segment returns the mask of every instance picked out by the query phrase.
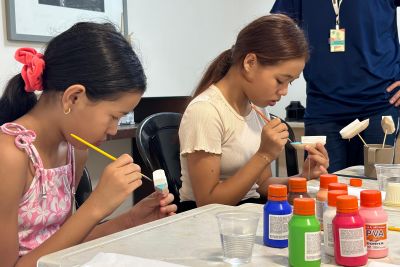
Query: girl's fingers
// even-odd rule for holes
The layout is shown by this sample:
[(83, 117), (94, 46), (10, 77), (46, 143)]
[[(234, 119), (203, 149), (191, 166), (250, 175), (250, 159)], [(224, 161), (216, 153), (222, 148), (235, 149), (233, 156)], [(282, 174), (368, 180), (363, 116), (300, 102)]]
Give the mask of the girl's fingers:
[(317, 143), (317, 148), (319, 152), (321, 152), (326, 158), (330, 157), (328, 155), (328, 153), (324, 145)]
[(160, 206), (166, 206), (170, 203), (173, 202), (174, 198), (174, 197), (170, 192), (167, 196), (160, 200)]
[(123, 173), (126, 175), (128, 175), (135, 172), (141, 172), (141, 169), (139, 165), (135, 164), (131, 163), (133, 164), (129, 164), (125, 166), (124, 166), (121, 168)]
[(134, 182), (135, 181), (140, 180), (142, 179), (142, 175), (138, 172), (133, 172), (135, 173), (132, 173), (128, 175), (125, 176), (128, 183), (130, 184)]
[(273, 131), (279, 132), (283, 132), (288, 130), (287, 126), (285, 125), (287, 124), (281, 123), (277, 125), (273, 128), (275, 130)]
[(129, 155), (128, 154), (124, 154), (119, 157), (113, 162), (109, 165), (115, 165), (115, 167), (120, 167), (124, 166), (133, 162), (133, 158)]
[(173, 205), (170, 205), (163, 207), (160, 208), (160, 211), (165, 214), (175, 213), (177, 209), (177, 206), (175, 204), (171, 204)]
[(328, 173), (327, 169), (323, 166), (320, 165), (320, 169), (323, 174), (324, 174)]
[(132, 192), (138, 188), (142, 185), (142, 181), (140, 178), (139, 180), (135, 180), (128, 184), (129, 191)]

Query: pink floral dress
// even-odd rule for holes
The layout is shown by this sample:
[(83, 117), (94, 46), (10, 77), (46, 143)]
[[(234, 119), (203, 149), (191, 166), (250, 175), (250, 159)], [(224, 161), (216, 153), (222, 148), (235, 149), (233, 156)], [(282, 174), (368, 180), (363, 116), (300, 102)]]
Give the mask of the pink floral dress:
[(68, 161), (67, 165), (62, 166), (50, 169), (44, 169), (42, 161), (33, 143), (36, 137), (35, 132), (26, 129), (22, 126), (14, 123), (5, 123), (0, 128), (3, 133), (10, 135), (15, 136), (15, 145), (26, 152), (33, 164), (35, 171), (35, 175), (29, 188), (20, 200), (18, 214), (19, 256), (24, 255), (41, 244), (57, 231), (65, 221), (70, 212), (74, 197), (75, 189), (74, 168), (74, 154), (72, 145), (68, 144)]

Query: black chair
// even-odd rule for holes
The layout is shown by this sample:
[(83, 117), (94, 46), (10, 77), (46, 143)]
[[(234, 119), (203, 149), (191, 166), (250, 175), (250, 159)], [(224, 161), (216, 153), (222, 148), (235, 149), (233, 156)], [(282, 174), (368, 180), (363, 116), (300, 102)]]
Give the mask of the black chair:
[(169, 112), (161, 112), (149, 116), (142, 121), (139, 125), (136, 132), (136, 142), (139, 153), (143, 160), (146, 167), (153, 171), (158, 169), (162, 169), (165, 171), (167, 178), (169, 190), (174, 196), (174, 204), (178, 205), (180, 201), (179, 194), (179, 190), (181, 186), (181, 181), (180, 148), (178, 132), (182, 114)]
[(90, 195), (92, 191), (92, 186), (90, 176), (88, 171), (86, 167), (85, 167), (83, 171), (83, 173), (75, 193), (75, 202), (76, 208), (77, 210)]
[[(288, 141), (285, 146), (285, 154), (287, 173), (287, 177), (299, 174), (298, 162), (297, 157), (297, 152), (295, 148), (290, 144), (290, 141)], [(271, 119), (278, 118), (284, 123), (285, 123), (288, 129), (289, 134), (289, 138), (294, 142), (295, 142), (295, 135), (292, 128), (291, 127), (286, 121), (280, 118), (273, 114), (270, 114)]]

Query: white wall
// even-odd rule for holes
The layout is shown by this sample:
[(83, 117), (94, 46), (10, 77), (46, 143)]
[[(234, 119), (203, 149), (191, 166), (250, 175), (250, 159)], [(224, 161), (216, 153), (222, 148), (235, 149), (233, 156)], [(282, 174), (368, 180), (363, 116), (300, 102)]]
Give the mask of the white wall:
[(11, 42), (7, 40), (6, 16), (5, 9), (6, 11), (5, 5), (5, 1), (1, 1), (0, 11), (0, 20), (2, 23), (0, 30), (0, 93), (2, 92), (7, 81), (13, 76), (20, 71), (21, 65), (14, 60), (14, 54), (16, 49), (23, 46), (29, 46), (39, 50), (45, 45), (43, 44), (34, 43), (18, 42)]
[[(239, 30), (256, 18), (263, 15), (268, 14), (274, 2), (273, 0), (254, 0), (250, 1), (240, 0), (170, 0), (166, 1), (160, 0), (128, 0), (128, 24), (129, 32), (133, 33), (134, 43), (144, 65), (148, 78), (148, 90), (144, 96), (173, 96), (190, 95), (198, 82), (207, 66), (216, 56), (233, 45)], [(300, 100), (305, 106), (305, 83), (302, 78), (291, 86), (289, 95), (269, 111), (285, 118), (285, 108), (291, 100)]]
[[(149, 81), (149, 89), (145, 96), (158, 96), (187, 95), (191, 93), (208, 64), (222, 51), (232, 46), (239, 30), (249, 22), (259, 16), (268, 13), (272, 5), (273, 0), (254, 0), (250, 1), (240, 0), (167, 0), (128, 0), (128, 17), (129, 31), (134, 33), (134, 44), (144, 65)], [(20, 70), (21, 65), (14, 60), (13, 56), (16, 49), (23, 46), (29, 46), (41, 51), (45, 45), (40, 43), (18, 42), (11, 42), (7, 40), (6, 27), (5, 1), (1, 1), (1, 10), (0, 14), (2, 23), (0, 30), (0, 93), (2, 92), (7, 81)], [(304, 80), (293, 83), (288, 95), (270, 111), (284, 118), (285, 114), (284, 108), (292, 100), (299, 100), (305, 105), (305, 91)]]

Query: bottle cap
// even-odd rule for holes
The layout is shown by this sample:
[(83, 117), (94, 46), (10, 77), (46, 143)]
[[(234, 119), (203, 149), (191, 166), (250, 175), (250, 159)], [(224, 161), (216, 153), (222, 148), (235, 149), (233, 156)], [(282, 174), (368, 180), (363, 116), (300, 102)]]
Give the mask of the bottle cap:
[(348, 191), (348, 187), (347, 184), (341, 183), (330, 183), (328, 186), (328, 191), (333, 190), (345, 190), (346, 192)]
[(328, 185), (331, 183), (336, 183), (338, 182), (338, 178), (337, 175), (331, 174), (323, 174), (321, 175), (320, 176), (320, 188), (328, 189)]
[(350, 181), (350, 186), (357, 187), (361, 187), (362, 185), (362, 180), (358, 178), (351, 178)]
[(287, 200), (287, 189), (286, 185), (275, 184), (271, 184), (268, 188), (268, 200), (278, 201), (282, 201)]
[(307, 192), (307, 179), (305, 178), (301, 178), (297, 177), (299, 178), (289, 178), (289, 183), (288, 181), (289, 187), (289, 192)]
[(340, 195), (342, 196), (337, 196), (336, 200), (337, 202), (337, 212), (340, 213), (353, 213), (357, 211), (358, 209), (358, 201), (356, 196), (350, 195)]
[(367, 207), (378, 207), (382, 206), (382, 199), (381, 192), (377, 190), (362, 190), (360, 194), (360, 206)]
[(343, 190), (332, 190), (328, 191), (328, 206), (335, 207), (336, 207), (337, 203), (337, 197), (343, 195), (347, 195), (348, 193), (347, 191)]
[(310, 216), (311, 215), (315, 215), (315, 200), (311, 198), (295, 198), (294, 201), (294, 205), (293, 214), (300, 215)]

